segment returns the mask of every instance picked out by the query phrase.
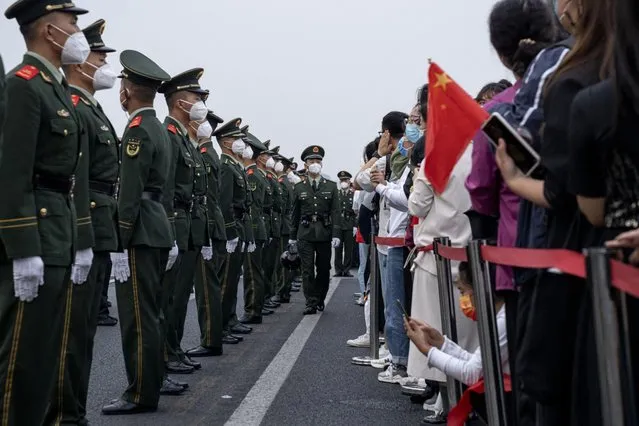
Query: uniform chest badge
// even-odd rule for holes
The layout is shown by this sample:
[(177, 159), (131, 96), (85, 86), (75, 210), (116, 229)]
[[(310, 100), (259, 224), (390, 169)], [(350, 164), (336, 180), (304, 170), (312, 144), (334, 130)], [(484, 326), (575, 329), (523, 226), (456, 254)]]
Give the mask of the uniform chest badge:
[(249, 190), (252, 192), (256, 191), (257, 185), (256, 183), (250, 183), (249, 181), (248, 186)]
[(57, 115), (60, 117), (66, 118), (70, 117), (70, 113), (66, 110), (64, 109), (62, 109), (57, 111)]
[(140, 148), (141, 140), (137, 138), (130, 138), (127, 140), (126, 149), (126, 155), (132, 158), (136, 157), (139, 153), (140, 152)]
[(99, 128), (103, 131), (109, 131), (109, 130), (108, 126), (104, 125), (103, 125)]

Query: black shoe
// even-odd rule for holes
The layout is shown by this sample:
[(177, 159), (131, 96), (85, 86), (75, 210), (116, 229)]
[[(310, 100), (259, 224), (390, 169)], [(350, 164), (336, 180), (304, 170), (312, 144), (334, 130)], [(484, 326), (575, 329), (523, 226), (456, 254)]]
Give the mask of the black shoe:
[(318, 311), (323, 312), (325, 310), (325, 306), (324, 302), (322, 302), (317, 305), (317, 309)]
[(240, 318), (240, 323), (230, 328), (231, 333), (238, 334), (249, 334), (254, 330), (250, 327), (248, 327), (242, 323), (241, 319)]
[(268, 300), (264, 302), (264, 308), (269, 309), (275, 309), (279, 307), (281, 305), (278, 303), (276, 303), (270, 300)]
[(314, 307), (306, 307), (304, 311), (303, 310), (303, 315), (313, 315), (317, 313), (317, 309)]
[(187, 365), (181, 361), (171, 361), (166, 363), (166, 371), (170, 373), (177, 374), (190, 374), (194, 372), (194, 367)]
[(300, 286), (292, 286), (291, 288), (291, 292), (300, 292), (301, 288)]
[(157, 411), (157, 407), (147, 406), (142, 405), (133, 403), (120, 399), (116, 399), (108, 404), (104, 405), (102, 409), (102, 414), (107, 415), (123, 415), (143, 413), (149, 412), (153, 412)]
[(332, 276), (335, 277), (342, 277), (343, 275), (343, 273), (341, 272), (337, 272)]
[(183, 387), (179, 386), (166, 378), (165, 378), (163, 382), (163, 384), (160, 390), (160, 395), (164, 395), (173, 396), (181, 395), (185, 390)]
[(190, 359), (188, 355), (185, 355), (183, 360), (182, 361), (185, 365), (193, 367), (196, 370), (198, 370), (202, 368), (202, 367), (201, 363), (192, 359)]
[(447, 420), (447, 415), (443, 414), (437, 414), (433, 413), (428, 415), (424, 417), (420, 423), (421, 425), (442, 424), (446, 424)]
[(239, 340), (234, 337), (233, 337), (230, 335), (226, 335), (222, 337), (222, 343), (225, 344), (239, 344), (240, 342)]
[(186, 351), (186, 355), (193, 358), (204, 357), (210, 357), (221, 356), (223, 353), (223, 347), (210, 347), (198, 346), (198, 347), (190, 349)]
[(227, 335), (239, 341), (240, 342), (244, 341), (244, 338), (240, 336), (232, 334)]
[(262, 309), (262, 316), (266, 316), (271, 315), (275, 312), (274, 311), (266, 309)]
[(110, 326), (110, 327), (114, 326), (118, 324), (118, 319), (109, 315), (98, 317), (98, 321), (97, 325), (100, 326)]
[(241, 318), (240, 319), (240, 323), (243, 324), (261, 324), (262, 322), (262, 317), (260, 316), (245, 316)]
[(181, 387), (185, 390), (189, 388), (189, 384), (185, 382), (181, 382), (169, 376), (167, 376), (163, 379), (179, 387)]
[(341, 275), (344, 277), (353, 277), (353, 275), (349, 272), (345, 272)]
[(273, 297), (272, 301), (276, 303), (290, 303), (290, 296), (287, 296), (277, 295)]

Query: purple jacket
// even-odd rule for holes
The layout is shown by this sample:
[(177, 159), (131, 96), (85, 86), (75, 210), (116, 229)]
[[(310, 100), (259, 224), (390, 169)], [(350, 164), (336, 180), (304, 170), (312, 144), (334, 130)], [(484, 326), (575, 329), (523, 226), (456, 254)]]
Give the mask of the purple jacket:
[[(480, 130), (473, 139), (472, 170), (466, 181), (466, 187), (470, 194), (473, 209), (479, 213), (490, 216), (499, 216), (498, 231), (498, 246), (507, 247), (514, 247), (517, 235), (517, 221), (520, 198), (509, 189), (503, 181), (495, 161), (495, 155), (491, 144), (486, 136)], [(517, 91), (521, 86), (520, 80), (514, 86), (498, 94), (483, 107), (489, 112), (499, 110), (498, 105), (505, 103), (512, 103)], [(512, 268), (498, 266), (496, 272), (496, 281), (495, 286), (496, 290), (511, 290), (515, 288)]]

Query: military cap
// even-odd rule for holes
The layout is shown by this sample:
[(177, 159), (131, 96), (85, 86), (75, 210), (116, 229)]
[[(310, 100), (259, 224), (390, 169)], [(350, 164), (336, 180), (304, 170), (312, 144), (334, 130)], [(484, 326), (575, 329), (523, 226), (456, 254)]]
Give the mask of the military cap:
[(278, 160), (281, 161), (286, 168), (292, 168), (297, 169), (297, 164), (296, 167), (292, 167), (292, 165), (296, 163), (294, 163), (294, 158), (287, 158), (280, 154), (277, 157)]
[(264, 142), (265, 147), (266, 145), (267, 150), (270, 149), (270, 145), (271, 141), (269, 140), (268, 140)]
[(307, 170), (305, 169), (301, 169), (297, 171), (296, 174), (301, 177), (306, 177), (307, 175)]
[(297, 170), (298, 166), (298, 163), (293, 161), (294, 159), (295, 158), (290, 158), (292, 159), (288, 159), (292, 161), (290, 165), (290, 166), (293, 170)]
[(267, 150), (267, 147), (254, 135), (248, 132), (248, 126), (246, 126), (247, 128), (246, 136), (243, 140), (249, 145), (250, 145), (255, 155), (256, 154), (260, 154)]
[(345, 171), (340, 171), (337, 176), (339, 180), (347, 180), (352, 179), (352, 175), (349, 172)]
[(229, 137), (242, 138), (246, 135), (242, 133), (240, 127), (242, 122), (241, 118), (235, 118), (226, 123), (217, 129), (213, 134), (218, 139)]
[(74, 3), (68, 0), (18, 0), (7, 8), (4, 15), (8, 19), (16, 19), (19, 25), (22, 26), (29, 24), (42, 17), (50, 13), (57, 12), (72, 13), (70, 14), (80, 15), (88, 13), (88, 10), (76, 7)]
[(141, 53), (133, 50), (124, 50), (120, 56), (120, 61), (124, 69), (121, 72), (120, 77), (128, 80), (135, 84), (150, 87), (155, 89), (159, 88), (162, 82), (170, 80), (170, 75), (166, 72), (150, 59)]
[(246, 125), (242, 127), (241, 126), (240, 130), (245, 136), (245, 138), (248, 138), (249, 130), (249, 125)]
[(302, 152), (301, 156), (301, 160), (305, 162), (306, 161), (312, 159), (316, 159), (323, 160), (323, 159), (325, 155), (325, 151), (322, 147), (315, 145), (314, 145), (307, 148)]
[(224, 120), (209, 110), (207, 115), (207, 119), (213, 130), (214, 132), (218, 125), (224, 122)]
[(204, 96), (208, 96), (209, 91), (201, 88), (199, 81), (205, 71), (201, 68), (195, 68), (179, 74), (173, 77), (168, 81), (164, 82), (159, 89), (158, 92), (168, 97), (177, 92), (182, 91), (186, 91), (198, 94)]
[(273, 148), (269, 148), (267, 152), (264, 153), (267, 154), (271, 156), (275, 156), (279, 154), (280, 146), (277, 146)]
[(106, 25), (105, 19), (100, 19), (92, 24), (86, 28), (82, 30), (89, 44), (91, 51), (96, 52), (111, 53), (116, 52), (116, 50), (106, 46), (102, 38)]

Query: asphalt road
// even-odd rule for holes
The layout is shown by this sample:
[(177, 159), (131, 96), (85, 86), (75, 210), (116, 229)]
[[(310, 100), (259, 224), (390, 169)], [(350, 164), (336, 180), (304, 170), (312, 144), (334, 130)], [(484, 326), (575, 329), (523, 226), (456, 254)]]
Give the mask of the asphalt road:
[[(345, 341), (364, 332), (363, 309), (354, 304), (352, 293), (358, 291), (355, 279), (347, 278), (332, 282), (331, 297), (324, 314), (304, 318), (301, 313), (304, 306), (302, 293), (295, 293), (291, 304), (285, 304), (270, 316), (238, 345), (226, 345), (222, 357), (202, 359), (203, 369), (191, 375), (175, 376), (180, 380), (188, 382), (191, 388), (182, 396), (161, 398), (157, 413), (130, 416), (110, 417), (100, 415), (102, 405), (119, 396), (126, 384), (122, 354), (119, 327), (99, 327), (96, 343), (88, 406), (88, 418), (93, 426), (119, 425), (154, 426), (183, 424), (194, 425), (371, 425), (417, 425), (423, 416), (421, 405), (411, 404), (408, 398), (400, 394), (399, 386), (379, 383), (375, 377), (380, 370), (350, 364), (351, 356), (367, 354), (367, 350), (346, 347)], [(184, 349), (197, 346), (199, 333), (194, 303), (191, 299), (183, 343)], [(115, 289), (110, 288), (110, 300), (115, 303)], [(115, 304), (111, 313), (118, 314)]]

